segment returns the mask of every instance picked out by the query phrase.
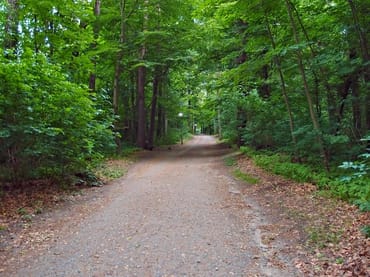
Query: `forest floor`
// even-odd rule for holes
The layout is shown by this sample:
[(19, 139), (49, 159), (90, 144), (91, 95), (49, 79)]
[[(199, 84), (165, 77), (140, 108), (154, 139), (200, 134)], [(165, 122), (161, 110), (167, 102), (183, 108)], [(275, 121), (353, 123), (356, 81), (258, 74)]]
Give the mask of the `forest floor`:
[[(370, 213), (360, 213), (357, 208), (346, 203), (326, 197), (311, 184), (299, 184), (268, 173), (256, 167), (250, 159), (232, 152), (225, 146), (216, 144), (216, 140), (209, 136), (198, 136), (184, 145), (140, 153), (135, 162), (131, 164), (126, 161), (115, 161), (114, 166), (128, 171), (126, 176), (101, 187), (77, 188), (72, 191), (66, 191), (42, 181), (26, 184), (15, 191), (5, 191), (0, 201), (0, 276), (370, 276), (370, 240), (364, 238), (360, 231), (361, 225), (370, 224)], [(250, 183), (240, 180), (236, 175), (248, 176)], [(227, 167), (224, 162), (233, 158), (234, 166)]]

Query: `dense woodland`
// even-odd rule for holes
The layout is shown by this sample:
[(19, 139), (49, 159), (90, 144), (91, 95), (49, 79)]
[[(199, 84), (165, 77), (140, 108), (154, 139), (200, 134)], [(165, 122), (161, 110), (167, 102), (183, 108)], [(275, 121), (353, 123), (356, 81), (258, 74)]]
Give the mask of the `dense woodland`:
[(59, 1), (5, 0), (0, 3), (0, 39), (2, 50), (0, 58), (0, 177), (3, 183), (16, 183), (25, 180), (45, 178), (65, 180), (77, 173), (90, 171), (99, 161), (134, 145), (140, 148), (152, 149), (157, 145), (174, 143), (186, 133), (200, 133), (217, 134), (219, 138), (243, 148), (246, 153), (264, 153), (271, 158), (260, 162), (267, 165), (273, 162), (284, 165), (285, 171), (297, 164), (311, 165), (310, 171), (305, 178), (324, 188), (334, 189), (341, 197), (358, 201), (369, 208), (370, 190), (369, 181), (370, 99), (370, 2), (366, 0), (164, 0), (85, 0)]

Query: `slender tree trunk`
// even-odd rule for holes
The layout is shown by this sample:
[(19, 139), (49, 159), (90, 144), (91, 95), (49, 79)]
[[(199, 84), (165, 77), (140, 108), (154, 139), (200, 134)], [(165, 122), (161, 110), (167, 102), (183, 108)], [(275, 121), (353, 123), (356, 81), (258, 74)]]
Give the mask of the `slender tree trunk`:
[[(290, 105), (286, 88), (286, 84), (283, 72), (281, 66), (281, 61), (279, 56), (276, 56), (274, 59), (279, 75), (281, 85), (282, 93), (286, 108), (288, 113), (289, 119), (290, 134), (292, 139), (293, 144), (295, 148), (297, 143), (296, 138), (294, 134), (295, 127), (294, 126), (294, 120), (292, 111)], [(273, 49), (276, 49), (276, 45), (271, 29), (267, 13), (265, 12), (266, 25), (267, 27), (268, 33)]]
[(154, 71), (153, 85), (153, 89), (151, 106), (150, 125), (148, 137), (148, 149), (152, 150), (154, 146), (155, 132), (156, 121), (157, 109), (157, 101), (159, 93), (160, 86), (161, 70), (157, 67)]
[[(356, 30), (358, 34), (360, 42), (361, 51), (363, 58), (365, 61), (369, 61), (370, 60), (370, 56), (369, 51), (368, 44), (366, 36), (366, 34), (364, 34), (360, 25), (357, 8), (353, 0), (348, 0), (348, 2), (350, 6)], [(370, 80), (370, 76), (368, 75), (365, 76), (369, 79), (365, 80), (368, 81)]]
[[(309, 87), (307, 78), (303, 62), (303, 56), (301, 50), (297, 50), (297, 56), (298, 66), (302, 79), (305, 93), (307, 101), (309, 108), (310, 115), (313, 126), (317, 134), (317, 140), (319, 144), (322, 155), (324, 159), (324, 164), (327, 170), (329, 170), (329, 161), (327, 153), (326, 153), (321, 133), (321, 129), (315, 113), (311, 93)], [(292, 6), (289, 0), (285, 0), (286, 5), (293, 33), (296, 44), (300, 44), (300, 41), (295, 21), (293, 15), (292, 10)]]
[[(113, 87), (112, 103), (114, 115), (118, 116), (119, 112), (119, 102), (120, 82), (120, 78), (122, 70), (121, 64), (124, 53), (123, 52), (123, 47), (125, 40), (125, 9), (126, 1), (122, 0), (120, 2), (120, 31), (119, 44), (121, 48), (118, 52), (116, 57), (114, 74)], [(116, 138), (117, 150), (119, 152), (121, 148), (121, 140), (119, 137)], [(118, 125), (117, 119), (115, 121), (115, 131), (123, 130)]]
[(217, 113), (218, 129), (218, 135), (221, 140), (223, 134), (222, 131), (221, 113), (221, 109), (219, 106), (217, 109)]
[(137, 75), (137, 110), (138, 114), (137, 137), (137, 146), (143, 148), (147, 147), (146, 146), (146, 119), (145, 98), (145, 88), (146, 70), (145, 66), (141, 66), (138, 68)]
[[(156, 131), (157, 129), (156, 134), (157, 138), (158, 138), (162, 137), (164, 128), (163, 110), (163, 107), (162, 107), (159, 102), (158, 107), (157, 115), (158, 121), (157, 126)], [(161, 95), (161, 89), (159, 92), (159, 98)]]
[(38, 19), (37, 15), (34, 15), (33, 18), (34, 27), (33, 28), (33, 39), (34, 47), (34, 51), (37, 55), (39, 52), (39, 47), (37, 39), (38, 39), (38, 28), (36, 27), (38, 24)]
[[(145, 93), (146, 71), (146, 66), (142, 65), (138, 67), (137, 72), (138, 76), (137, 77), (137, 107), (138, 115), (137, 138), (137, 146), (142, 148), (146, 148), (146, 120), (145, 97)], [(141, 47), (140, 51), (139, 56), (140, 61), (144, 61), (145, 56), (147, 50), (145, 42), (144, 42)], [(149, 13), (145, 12), (144, 17), (143, 31), (145, 31), (147, 26), (148, 20), (148, 14)], [(148, 7), (149, 0), (144, 1), (145, 7)]]
[[(365, 64), (366, 64), (363, 73), (365, 85), (369, 86), (370, 80), (370, 65), (368, 64), (370, 61), (370, 56), (366, 32), (362, 31), (367, 29), (361, 26), (359, 18), (358, 11), (355, 1), (351, 0), (348, 0), (352, 15), (356, 31), (357, 31), (360, 43), (361, 55)], [(364, 109), (366, 112), (365, 117), (366, 115), (366, 129), (361, 132), (364, 133), (370, 130), (370, 94), (367, 86), (367, 93), (365, 97), (364, 105)]]
[[(89, 88), (92, 92), (96, 91), (96, 67), (97, 63), (96, 61), (96, 57), (94, 57), (92, 58), (93, 68), (94, 66), (93, 72), (90, 73), (89, 80)], [(94, 24), (94, 41), (91, 46), (92, 49), (95, 49), (97, 46), (97, 40), (99, 36), (99, 34), (100, 28), (98, 23), (96, 21)], [(96, 18), (95, 20), (97, 21), (97, 18), (100, 16), (101, 12), (101, 0), (95, 0), (94, 7), (94, 14)]]
[(353, 123), (353, 127), (356, 133), (355, 132), (355, 136), (358, 140), (359, 139), (363, 136), (362, 129), (362, 125), (361, 106), (361, 102), (359, 88), (359, 84), (357, 78), (352, 83), (351, 89), (352, 95), (352, 105)]
[(12, 54), (16, 54), (16, 50), (18, 41), (18, 13), (19, 5), (18, 0), (7, 0), (7, 6), (8, 12), (6, 18), (4, 32), (5, 30), (5, 36), (3, 44), (4, 51), (6, 57), (10, 57)]
[[(121, 63), (123, 56), (123, 49), (120, 49), (118, 53), (116, 59), (114, 76), (113, 89), (113, 96), (112, 98), (114, 114), (118, 116), (118, 107), (120, 86), (119, 85), (120, 77), (122, 69), (121, 67)], [(125, 0), (121, 0), (120, 3), (120, 37), (119, 41), (120, 47), (123, 47), (123, 45), (125, 41), (125, 22), (124, 18), (125, 14), (125, 7), (126, 3)]]
[[(333, 135), (337, 134), (339, 125), (337, 127), (338, 117), (338, 107), (333, 89), (330, 85), (328, 79), (326, 70), (322, 66), (319, 69), (321, 79), (326, 90), (327, 108), (329, 120), (329, 124), (330, 128), (329, 132)], [(306, 41), (311, 41), (307, 31), (302, 21), (299, 13), (295, 6), (290, 2), (292, 9), (295, 11), (296, 17), (300, 26), (305, 37)], [(318, 84), (319, 80), (318, 75), (314, 70), (313, 72), (316, 84), (315, 89), (315, 93), (317, 101), (316, 107), (319, 114), (321, 112), (319, 99), (320, 99), (318, 92), (319, 86)], [(312, 44), (308, 44), (312, 59), (316, 58), (317, 54)]]
[[(162, 105), (159, 100), (158, 106), (158, 110), (157, 115), (158, 120), (157, 127), (156, 136), (159, 138), (163, 137), (166, 133), (165, 131), (166, 127), (165, 118), (165, 114), (163, 105)], [(158, 96), (159, 99), (163, 98), (166, 92), (167, 86), (166, 88), (167, 75), (163, 76), (163, 78), (164, 78), (161, 83), (161, 89), (159, 89)]]
[[(261, 71), (261, 75), (263, 79), (263, 83), (261, 87), (261, 91), (262, 97), (266, 99), (270, 98), (271, 94), (271, 90), (270, 86), (267, 81), (268, 81), (269, 77), (269, 64), (268, 66), (267, 64), (263, 66)], [(264, 54), (266, 54), (265, 52)]]
[(119, 91), (120, 87), (119, 84), (121, 72), (121, 68), (120, 61), (122, 58), (123, 56), (121, 51), (117, 56), (117, 60), (115, 66), (114, 74), (113, 89), (113, 94), (112, 98), (113, 110), (115, 115), (118, 115), (118, 109), (119, 95)]
[(132, 71), (131, 78), (131, 83), (132, 85), (130, 91), (131, 112), (130, 122), (130, 135), (131, 141), (132, 143), (136, 143), (137, 131), (137, 83), (137, 71)]

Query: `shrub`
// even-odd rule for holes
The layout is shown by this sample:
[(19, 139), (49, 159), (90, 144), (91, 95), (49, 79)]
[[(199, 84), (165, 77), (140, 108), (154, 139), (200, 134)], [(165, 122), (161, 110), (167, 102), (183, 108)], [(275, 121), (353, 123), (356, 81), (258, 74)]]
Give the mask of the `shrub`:
[(91, 162), (102, 157), (105, 150), (113, 144), (113, 134), (109, 127), (111, 125), (108, 119), (98, 119), (99, 114), (95, 108), (95, 103), (86, 87), (70, 82), (58, 66), (50, 64), (42, 55), (26, 56), (18, 61), (2, 60), (0, 64), (0, 124), (0, 167), (2, 167), (0, 179), (15, 180), (33, 178), (44, 178), (48, 177), (57, 178), (69, 175), (86, 169)]

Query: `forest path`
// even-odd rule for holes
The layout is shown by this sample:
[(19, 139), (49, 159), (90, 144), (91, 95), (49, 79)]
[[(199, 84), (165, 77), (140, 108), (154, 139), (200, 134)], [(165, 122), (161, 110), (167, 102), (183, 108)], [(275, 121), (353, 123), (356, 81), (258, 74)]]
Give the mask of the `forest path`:
[[(266, 223), (263, 212), (253, 200), (245, 198), (240, 192), (240, 183), (233, 178), (223, 161), (226, 155), (230, 154), (230, 150), (216, 143), (215, 138), (210, 136), (196, 136), (186, 144), (175, 147), (171, 150), (158, 150), (144, 153), (130, 169), (127, 175), (106, 188), (104, 199), (92, 200), (90, 207), (95, 207), (88, 215), (79, 216), (75, 208), (63, 212), (64, 225), (57, 235), (43, 243), (44, 247), (31, 251), (22, 252), (19, 259), (13, 260), (12, 270), (2, 272), (14, 276), (298, 276), (290, 260), (286, 257), (279, 256), (279, 249), (271, 249), (262, 243), (259, 226)], [(44, 228), (48, 228), (46, 220)]]

